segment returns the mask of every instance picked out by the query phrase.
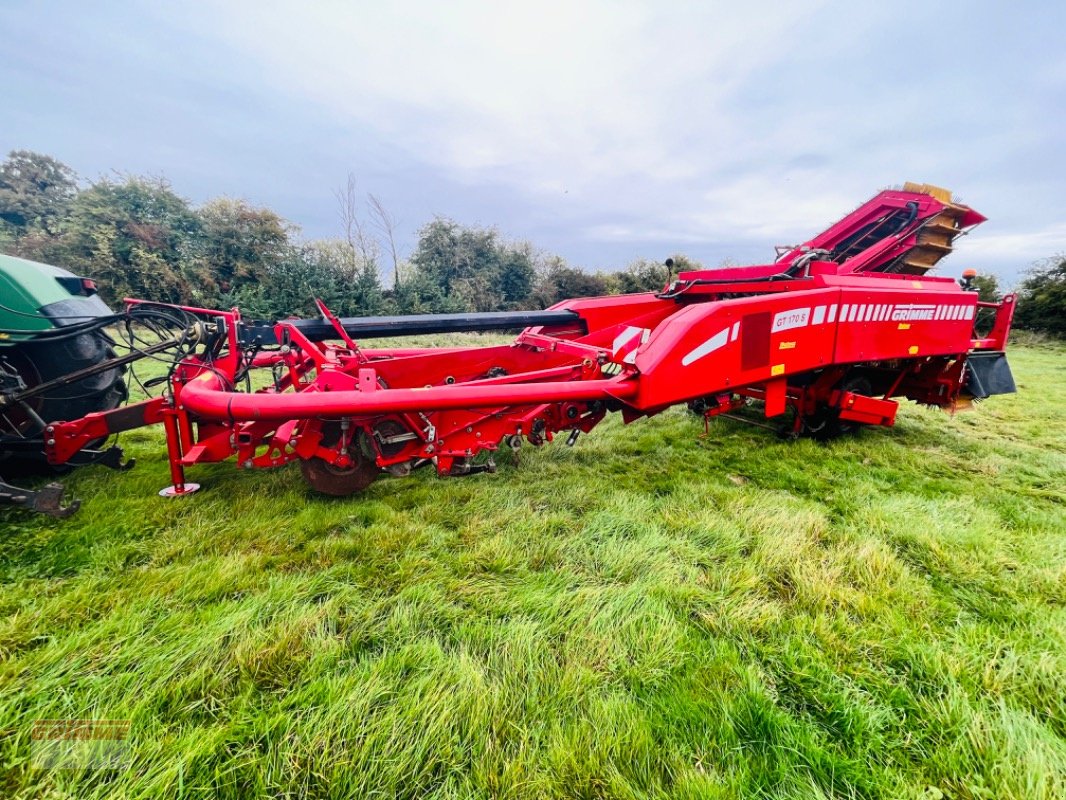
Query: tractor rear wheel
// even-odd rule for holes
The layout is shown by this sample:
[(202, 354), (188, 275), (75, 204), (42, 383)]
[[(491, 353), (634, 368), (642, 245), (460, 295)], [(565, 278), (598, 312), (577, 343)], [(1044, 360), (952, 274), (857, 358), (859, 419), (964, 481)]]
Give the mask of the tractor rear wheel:
[[(75, 420), (89, 413), (114, 409), (127, 399), (127, 390), (124, 379), (125, 367), (115, 367), (24, 401), (29, 410), (21, 406), (14, 406), (0, 413), (0, 434), (32, 437), (40, 434), (37, 418), (47, 423), (63, 420)], [(9, 372), (16, 373), (28, 388), (98, 364), (115, 356), (111, 341), (100, 330), (54, 341), (44, 337), (22, 343), (9, 350), (0, 350), (0, 359)]]

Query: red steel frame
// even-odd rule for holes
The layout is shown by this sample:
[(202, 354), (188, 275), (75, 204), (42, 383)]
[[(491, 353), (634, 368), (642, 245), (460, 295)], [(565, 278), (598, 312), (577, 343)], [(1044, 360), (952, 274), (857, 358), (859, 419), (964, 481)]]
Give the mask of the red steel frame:
[[(627, 423), (683, 402), (700, 401), (707, 417), (733, 410), (748, 399), (761, 401), (768, 419), (795, 410), (791, 428), (800, 433), (805, 420), (827, 409), (852, 424), (893, 425), (899, 397), (953, 409), (963, 392), (965, 360), (976, 351), (1002, 351), (1009, 333), (1015, 297), (984, 304), (950, 278), (928, 276), (906, 259), (933, 246), (949, 251), (951, 238), (983, 220), (975, 211), (924, 191), (885, 191), (804, 245), (785, 250), (774, 264), (683, 273), (662, 292), (568, 300), (554, 307), (576, 312), (583, 326), (528, 327), (510, 344), (483, 347), (375, 349), (357, 345), (323, 306), (324, 317), (337, 325), (338, 342), (311, 342), (293, 322), (279, 321), (274, 329), (281, 348), (246, 358), (237, 335), (242, 324), (239, 311), (186, 310), (211, 318), (225, 341), (213, 355), (187, 356), (173, 372), (170, 396), (49, 426), (46, 452), (53, 463), (63, 463), (91, 441), (115, 432), (161, 421), (165, 425), (174, 494), (188, 493), (185, 467), (235, 457), (242, 467), (276, 467), (298, 459), (319, 459), (340, 473), (367, 461), (398, 476), (427, 463), (443, 475), (469, 473), (477, 454), (526, 441), (539, 445), (560, 431), (588, 432), (610, 411), (621, 411)], [(270, 371), (270, 385), (255, 392), (236, 391), (237, 378), (247, 369)], [(994, 322), (986, 334), (975, 333), (978, 309), (993, 308)], [(954, 228), (940, 244), (928, 245), (930, 232), (950, 217)], [(845, 379), (859, 367), (870, 377), (858, 388)], [(885, 237), (876, 233), (886, 223), (900, 228)]]

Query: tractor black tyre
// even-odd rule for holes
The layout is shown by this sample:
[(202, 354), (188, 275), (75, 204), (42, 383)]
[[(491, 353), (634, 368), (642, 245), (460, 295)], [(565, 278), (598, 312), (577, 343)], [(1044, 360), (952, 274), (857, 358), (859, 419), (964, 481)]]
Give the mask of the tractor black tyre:
[[(8, 350), (0, 350), (0, 354), (10, 370), (14, 368), (28, 388), (95, 365), (116, 356), (109, 340), (102, 332), (96, 331), (54, 341), (46, 338), (28, 341)], [(124, 378), (125, 367), (114, 367), (71, 384), (50, 390), (47, 394), (24, 401), (44, 422), (76, 420), (89, 413), (108, 410), (118, 407), (127, 399), (128, 393)], [(0, 434), (19, 434), (30, 437), (40, 435), (36, 421), (22, 408), (15, 406), (0, 416)]]

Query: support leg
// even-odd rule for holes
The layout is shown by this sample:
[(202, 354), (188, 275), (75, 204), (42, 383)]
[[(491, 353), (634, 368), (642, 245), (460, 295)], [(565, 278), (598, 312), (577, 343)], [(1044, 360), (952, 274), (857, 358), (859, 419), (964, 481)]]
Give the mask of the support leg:
[(163, 415), (163, 421), (166, 434), (168, 454), (173, 485), (160, 490), (159, 495), (166, 497), (175, 497), (193, 493), (200, 488), (199, 484), (185, 482), (184, 469), (182, 462), (183, 449), (182, 445), (179, 422), (177, 418), (178, 412), (168, 408)]

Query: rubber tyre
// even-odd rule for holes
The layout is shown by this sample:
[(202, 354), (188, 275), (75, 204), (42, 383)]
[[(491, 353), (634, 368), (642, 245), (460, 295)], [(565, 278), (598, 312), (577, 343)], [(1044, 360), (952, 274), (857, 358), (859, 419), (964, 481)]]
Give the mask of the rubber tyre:
[[(116, 356), (109, 341), (100, 331), (56, 341), (40, 339), (23, 343), (10, 350), (0, 352), (10, 366), (16, 370), (29, 387), (93, 366)], [(26, 400), (27, 404), (46, 422), (75, 420), (89, 413), (114, 409), (126, 401), (128, 394), (124, 379), (125, 367), (115, 367), (66, 386), (55, 388), (45, 395)], [(0, 432), (35, 435), (35, 425), (30, 417), (17, 411), (6, 418), (0, 416)]]
[[(381, 471), (376, 462), (376, 457), (373, 450), (362, 431), (356, 431), (350, 446), (349, 454), (353, 459), (353, 465), (344, 469), (336, 467), (323, 459), (316, 457), (300, 461), (301, 473), (310, 488), (321, 494), (337, 497), (342, 497), (361, 493), (380, 476)], [(341, 431), (339, 424), (335, 422), (323, 423), (321, 446), (332, 449), (339, 442)]]
[[(811, 438), (821, 441), (828, 441), (842, 436), (855, 434), (862, 429), (863, 424), (839, 419), (839, 409), (825, 406), (812, 414), (805, 416), (803, 421), (802, 434)], [(860, 373), (844, 377), (840, 384), (840, 388), (845, 391), (867, 396), (871, 396), (873, 392), (872, 384), (868, 377)]]

